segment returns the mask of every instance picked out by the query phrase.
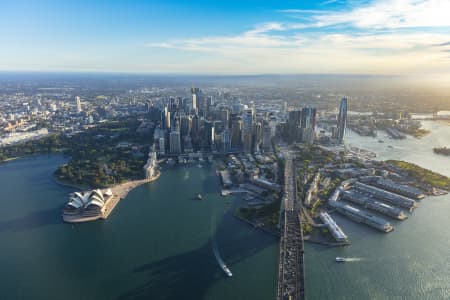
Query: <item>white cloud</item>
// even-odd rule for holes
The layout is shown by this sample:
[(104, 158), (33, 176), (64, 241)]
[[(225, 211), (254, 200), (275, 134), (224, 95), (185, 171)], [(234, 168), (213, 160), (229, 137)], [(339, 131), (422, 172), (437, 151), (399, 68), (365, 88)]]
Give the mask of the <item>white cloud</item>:
[[(347, 24), (357, 28), (372, 29), (389, 29), (400, 28), (423, 27), (445, 27), (450, 26), (450, 0), (380, 0), (364, 6), (354, 8), (348, 11), (332, 12), (329, 11), (310, 13), (310, 23), (301, 25), (308, 25), (314, 27), (320, 27)], [(284, 10), (283, 12), (304, 16), (309, 11), (295, 10)]]
[[(215, 59), (208, 59), (208, 71), (221, 71), (213, 65), (224, 67), (224, 62), (231, 67), (223, 72), (262, 72), (319, 73), (323, 72), (340, 73), (359, 73), (398, 74), (416, 72), (430, 72), (439, 65), (439, 69), (446, 68), (450, 71), (450, 61), (440, 47), (432, 46), (440, 44), (449, 39), (450, 35), (423, 33), (363, 35), (335, 34), (323, 34), (319, 36), (296, 34), (285, 36), (275, 36), (264, 34), (250, 34), (246, 32), (241, 35), (229, 37), (217, 37), (168, 41), (162, 44), (150, 44), (149, 46), (213, 54)], [(240, 62), (237, 66), (234, 62)]]
[(269, 23), (264, 23), (255, 27), (253, 30), (247, 32), (248, 35), (252, 35), (269, 32), (272, 31), (283, 31), (287, 29), (282, 23), (275, 22), (271, 22)]
[[(238, 35), (180, 39), (146, 44), (147, 47), (156, 47), (205, 54), (203, 58), (196, 61), (195, 68), (205, 72), (250, 73), (284, 72), (291, 73), (348, 73), (391, 74), (430, 73), (436, 71), (450, 74), (450, 62), (447, 44), (450, 39), (450, 33), (434, 33), (424, 29), (418, 30), (423, 27), (450, 27), (450, 19), (447, 15), (450, 10), (450, 1), (434, 0), (401, 0), (387, 1), (383, 0), (361, 7), (357, 7), (344, 12), (289, 10), (280, 11), (290, 15), (301, 14), (306, 21), (294, 23), (269, 22), (258, 25), (253, 29)], [(343, 25), (360, 30), (342, 33), (337, 29)], [(315, 27), (314, 31), (304, 30)], [(402, 29), (410, 27), (407, 31)]]

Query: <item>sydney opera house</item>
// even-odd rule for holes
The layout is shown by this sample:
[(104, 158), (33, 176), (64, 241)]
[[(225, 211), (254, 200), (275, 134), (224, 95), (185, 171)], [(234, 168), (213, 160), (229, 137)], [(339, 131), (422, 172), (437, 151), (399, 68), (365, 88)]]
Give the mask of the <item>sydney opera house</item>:
[(91, 191), (85, 192), (76, 192), (71, 194), (69, 202), (66, 205), (63, 212), (63, 220), (67, 222), (81, 222), (90, 221), (98, 219), (102, 217), (102, 209), (107, 201), (113, 196), (111, 189), (104, 190), (96, 189)]

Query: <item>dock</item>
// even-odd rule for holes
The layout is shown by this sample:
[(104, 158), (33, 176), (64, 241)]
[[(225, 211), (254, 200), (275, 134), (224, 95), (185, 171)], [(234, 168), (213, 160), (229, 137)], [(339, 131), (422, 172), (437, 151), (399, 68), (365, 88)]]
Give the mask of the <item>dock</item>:
[(369, 185), (365, 184), (361, 182), (357, 182), (353, 185), (353, 189), (357, 190), (360, 193), (367, 196), (376, 198), (382, 201), (390, 203), (396, 206), (399, 206), (411, 210), (417, 207), (417, 203), (413, 199), (400, 195)]
[(348, 190), (343, 193), (343, 200), (348, 201), (377, 212), (398, 220), (403, 220), (407, 219), (407, 215), (400, 209), (394, 206), (379, 202), (372, 198), (365, 195), (352, 190)]
[(336, 209), (336, 211), (342, 214), (352, 220), (361, 223), (365, 224), (380, 231), (388, 233), (395, 229), (387, 220), (382, 218), (372, 215), (365, 211), (361, 210), (349, 205), (343, 203), (339, 201), (329, 201), (329, 205)]

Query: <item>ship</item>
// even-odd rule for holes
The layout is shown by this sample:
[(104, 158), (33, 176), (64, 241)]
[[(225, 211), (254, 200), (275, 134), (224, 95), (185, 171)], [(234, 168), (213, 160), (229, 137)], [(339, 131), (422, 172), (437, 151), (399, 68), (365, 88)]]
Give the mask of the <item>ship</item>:
[(346, 258), (342, 257), (336, 257), (335, 260), (337, 262), (346, 262), (347, 261)]
[(198, 194), (197, 197), (199, 200), (202, 200), (202, 195), (200, 194)]

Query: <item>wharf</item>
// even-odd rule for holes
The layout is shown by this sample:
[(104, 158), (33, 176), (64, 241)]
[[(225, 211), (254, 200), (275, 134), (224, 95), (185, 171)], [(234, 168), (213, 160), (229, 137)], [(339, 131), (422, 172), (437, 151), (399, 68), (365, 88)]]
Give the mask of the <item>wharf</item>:
[(343, 197), (342, 199), (359, 205), (364, 208), (368, 208), (369, 209), (398, 220), (403, 220), (407, 218), (407, 215), (400, 209), (394, 206), (379, 202), (372, 198), (360, 193), (356, 191), (348, 190), (343, 193)]
[(382, 231), (387, 233), (392, 231), (395, 228), (389, 222), (382, 218), (372, 215), (365, 211), (360, 210), (352, 206), (338, 202), (329, 202), (329, 205), (336, 209), (336, 211), (348, 217), (348, 218), (357, 222), (363, 223), (378, 230)]

